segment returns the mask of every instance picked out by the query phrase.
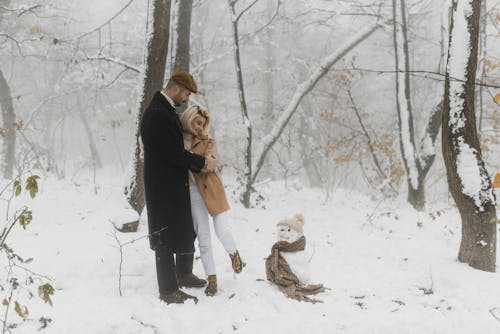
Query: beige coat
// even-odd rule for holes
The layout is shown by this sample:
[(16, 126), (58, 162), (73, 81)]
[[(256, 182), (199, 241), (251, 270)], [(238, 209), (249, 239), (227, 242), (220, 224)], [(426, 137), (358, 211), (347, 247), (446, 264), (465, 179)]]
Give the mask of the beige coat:
[[(200, 193), (211, 216), (214, 216), (225, 211), (229, 210), (229, 205), (226, 196), (223, 184), (219, 176), (216, 172), (211, 172), (209, 173), (193, 173), (196, 183)], [(194, 153), (204, 156), (210, 155), (214, 155), (214, 141), (207, 136), (198, 136), (194, 138), (191, 150)]]

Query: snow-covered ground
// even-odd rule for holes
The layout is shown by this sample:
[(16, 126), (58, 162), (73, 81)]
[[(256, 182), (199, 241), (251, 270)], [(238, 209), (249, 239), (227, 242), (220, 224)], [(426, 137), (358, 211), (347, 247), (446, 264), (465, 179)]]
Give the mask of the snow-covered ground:
[[(110, 174), (101, 177), (97, 196), (92, 182), (76, 182), (40, 179), (40, 193), (33, 201), (24, 199), (33, 211), (34, 220), (25, 231), (19, 228), (14, 231), (10, 242), (21, 256), (35, 258), (27, 267), (36, 273), (50, 276), (56, 291), (52, 307), (42, 302), (37, 296), (25, 301), (30, 313), (24, 322), (12, 311), (9, 316), (10, 321), (20, 323), (13, 333), (36, 333), (40, 325), (38, 318), (45, 316), (53, 320), (41, 333), (134, 333), (399, 333), (500, 333), (500, 305), (499, 274), (478, 271), (456, 261), (460, 237), (460, 224), (458, 212), (445, 198), (442, 203), (430, 203), (426, 212), (418, 213), (402, 200), (375, 201), (364, 195), (337, 189), (326, 203), (320, 190), (269, 182), (261, 186), (265, 208), (246, 209), (233, 201), (231, 213), (233, 232), (246, 265), (241, 275), (232, 274), (229, 258), (218, 241), (214, 241), (220, 293), (214, 297), (206, 297), (201, 289), (186, 289), (199, 298), (199, 304), (167, 305), (158, 299), (153, 253), (144, 238), (124, 247), (124, 259), (121, 279), (123, 296), (118, 295), (120, 253), (110, 220), (123, 210), (122, 176)], [(311, 304), (288, 299), (266, 280), (264, 263), (276, 238), (275, 223), (296, 213), (305, 215), (305, 236), (314, 253), (311, 265), (312, 283), (322, 283), (332, 289), (316, 296), (324, 303)], [(138, 233), (117, 233), (121, 243), (139, 238), (148, 232), (143, 220)], [(204, 276), (200, 258), (195, 261), (195, 273)], [(234, 184), (229, 184), (228, 194), (233, 197)]]

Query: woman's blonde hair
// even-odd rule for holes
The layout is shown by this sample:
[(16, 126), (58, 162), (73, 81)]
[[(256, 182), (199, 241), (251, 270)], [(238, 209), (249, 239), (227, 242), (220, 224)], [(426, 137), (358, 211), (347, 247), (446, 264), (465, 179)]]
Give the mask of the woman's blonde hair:
[(201, 135), (208, 136), (209, 129), (211, 123), (210, 116), (207, 110), (197, 105), (192, 105), (184, 111), (180, 117), (180, 120), (184, 131), (192, 132), (191, 124), (196, 117), (201, 116), (205, 118), (205, 123)]

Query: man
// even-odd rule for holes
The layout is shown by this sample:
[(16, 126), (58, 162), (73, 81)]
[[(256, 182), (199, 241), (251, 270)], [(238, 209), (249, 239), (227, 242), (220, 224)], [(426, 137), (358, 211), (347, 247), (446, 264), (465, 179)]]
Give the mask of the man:
[[(216, 160), (212, 157), (205, 157), (191, 153), (184, 149), (184, 145), (181, 124), (174, 108), (187, 102), (191, 93), (197, 93), (197, 87), (195, 81), (188, 72), (180, 70), (174, 73), (163, 90), (156, 93), (144, 113), (141, 123), (141, 136), (144, 148), (144, 180), (150, 239), (150, 245), (156, 254), (156, 265), (160, 299), (168, 303), (182, 303), (190, 298), (197, 302), (197, 298), (181, 291), (178, 287), (203, 287), (207, 281), (198, 278), (192, 273), (195, 235), (191, 214), (188, 175), (188, 169), (195, 173), (213, 171), (216, 165)], [(174, 252), (176, 256), (174, 262)]]

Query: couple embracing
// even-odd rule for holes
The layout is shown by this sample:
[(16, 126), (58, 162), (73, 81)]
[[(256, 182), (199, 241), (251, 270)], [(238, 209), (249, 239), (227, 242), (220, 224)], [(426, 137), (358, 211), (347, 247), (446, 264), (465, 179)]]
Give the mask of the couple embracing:
[[(181, 291), (179, 287), (206, 287), (205, 294), (209, 296), (215, 295), (217, 291), (217, 283), (215, 266), (212, 250), (209, 223), (209, 215), (213, 217), (215, 233), (229, 255), (233, 270), (237, 273), (241, 272), (243, 264), (230, 230), (228, 214), (229, 207), (221, 180), (215, 170), (217, 163), (214, 152), (214, 141), (209, 138), (210, 116), (208, 111), (196, 105), (189, 106), (179, 117), (174, 109), (187, 102), (191, 93), (197, 93), (197, 86), (192, 76), (187, 71), (177, 70), (170, 78), (165, 88), (155, 94), (150, 104), (145, 111), (140, 126), (141, 136), (144, 149), (144, 180), (150, 244), (156, 255), (156, 267), (160, 298), (167, 303), (183, 303), (190, 298), (197, 303), (197, 298)], [(193, 275), (194, 241), (198, 237), (201, 259), (208, 282)]]

